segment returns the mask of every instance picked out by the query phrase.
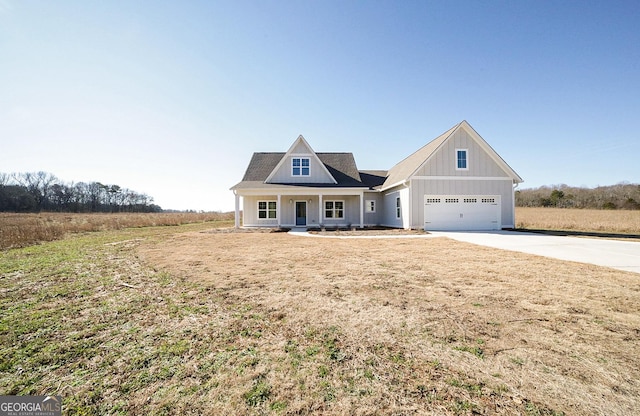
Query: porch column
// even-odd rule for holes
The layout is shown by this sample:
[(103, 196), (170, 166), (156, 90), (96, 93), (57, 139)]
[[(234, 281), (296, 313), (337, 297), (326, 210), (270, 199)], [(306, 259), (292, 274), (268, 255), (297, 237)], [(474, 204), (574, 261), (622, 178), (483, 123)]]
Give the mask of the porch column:
[(361, 192), (360, 197), (360, 228), (364, 228), (364, 194), (365, 193)]
[(279, 194), (277, 194), (277, 211), (276, 216), (277, 214), (277, 220), (278, 228), (282, 227), (281, 226), (281, 195)]
[(236, 229), (239, 228), (240, 221), (239, 214), (239, 203), (240, 197), (234, 190), (235, 200), (235, 227)]
[(323, 224), (323, 219), (322, 215), (323, 211), (323, 197), (322, 193), (319, 193), (319, 212), (318, 223), (319, 225)]

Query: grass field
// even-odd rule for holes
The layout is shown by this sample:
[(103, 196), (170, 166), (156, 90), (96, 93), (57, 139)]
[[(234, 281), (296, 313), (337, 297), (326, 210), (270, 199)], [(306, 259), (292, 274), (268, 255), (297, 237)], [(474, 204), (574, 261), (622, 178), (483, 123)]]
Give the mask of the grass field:
[(479, 247), (442, 238), (399, 240), (357, 240), (307, 239), (280, 233), (242, 232), (212, 228), (211, 223), (77, 234), (58, 241), (0, 252), (0, 394), (61, 394), (67, 414), (424, 414), (623, 415), (640, 413), (640, 356), (640, 281), (637, 274)]
[[(126, 213), (104, 214), (100, 213), (88, 214), (53, 213), (26, 214), (0, 213), (0, 250), (11, 248), (25, 247), (45, 241), (54, 241), (75, 233), (115, 230), (120, 230), (126, 228), (184, 224), (216, 221), (218, 225), (233, 226), (233, 213)], [(616, 233), (640, 235), (640, 211), (587, 210), (542, 208), (518, 208), (516, 210), (517, 228), (541, 230), (561, 230), (583, 232)]]
[(233, 213), (217, 213), (118, 213), (110, 214), (98, 213), (84, 214), (62, 213), (19, 214), (9, 213), (0, 213), (0, 250), (4, 249), (29, 246), (40, 242), (57, 240), (74, 233), (90, 232), (110, 230), (117, 230), (134, 227), (143, 227), (169, 225), (178, 225), (191, 223), (217, 221), (226, 221), (230, 226), (233, 221)]
[(600, 210), (578, 209), (545, 208), (516, 207), (516, 226), (521, 229), (552, 230), (604, 233), (640, 235), (640, 210)]

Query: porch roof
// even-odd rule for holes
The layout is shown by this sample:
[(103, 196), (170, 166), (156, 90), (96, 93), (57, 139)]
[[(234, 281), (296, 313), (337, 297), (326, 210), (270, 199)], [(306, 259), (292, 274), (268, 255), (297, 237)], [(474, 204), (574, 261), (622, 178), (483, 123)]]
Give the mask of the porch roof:
[(371, 188), (363, 183), (350, 185), (330, 184), (324, 183), (316, 184), (306, 183), (302, 184), (298, 183), (286, 184), (281, 184), (265, 183), (261, 181), (243, 181), (230, 188), (233, 190), (261, 190), (278, 192), (289, 191), (298, 193), (304, 190), (313, 193), (323, 190), (368, 190)]

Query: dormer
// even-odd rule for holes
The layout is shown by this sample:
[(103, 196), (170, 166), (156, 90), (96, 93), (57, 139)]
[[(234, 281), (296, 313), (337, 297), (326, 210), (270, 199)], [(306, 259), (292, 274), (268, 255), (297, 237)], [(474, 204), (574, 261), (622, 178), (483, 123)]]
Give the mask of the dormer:
[(266, 179), (264, 183), (283, 184), (336, 184), (338, 183), (301, 134), (295, 141)]

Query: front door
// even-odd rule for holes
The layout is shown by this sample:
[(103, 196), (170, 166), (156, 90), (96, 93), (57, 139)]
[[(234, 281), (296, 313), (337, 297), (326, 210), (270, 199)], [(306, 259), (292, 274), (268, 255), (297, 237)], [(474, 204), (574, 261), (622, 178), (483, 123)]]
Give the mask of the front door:
[(296, 225), (299, 226), (306, 226), (307, 224), (307, 205), (306, 201), (296, 201)]

